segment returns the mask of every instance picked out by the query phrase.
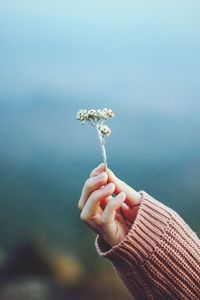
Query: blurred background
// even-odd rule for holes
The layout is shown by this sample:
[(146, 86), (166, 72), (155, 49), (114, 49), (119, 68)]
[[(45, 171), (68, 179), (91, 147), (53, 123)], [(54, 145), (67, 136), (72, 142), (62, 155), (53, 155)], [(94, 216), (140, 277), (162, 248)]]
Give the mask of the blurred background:
[(108, 164), (117, 176), (139, 191), (143, 190), (177, 211), (196, 233), (200, 233), (199, 213), (200, 209), (200, 117), (200, 58), (200, 2), (195, 0), (185, 1), (170, 0), (166, 1), (124, 1), (38, 0), (0, 0), (0, 296), (0, 300), (93, 299), (131, 299), (109, 262), (98, 256), (94, 246), (96, 236), (85, 224), (81, 223), (77, 206), (83, 184), (91, 172), (101, 161), (100, 145), (95, 130), (87, 124), (83, 126), (75, 118), (76, 111), (83, 108), (112, 108), (117, 116), (106, 123), (112, 128), (112, 135), (107, 140)]

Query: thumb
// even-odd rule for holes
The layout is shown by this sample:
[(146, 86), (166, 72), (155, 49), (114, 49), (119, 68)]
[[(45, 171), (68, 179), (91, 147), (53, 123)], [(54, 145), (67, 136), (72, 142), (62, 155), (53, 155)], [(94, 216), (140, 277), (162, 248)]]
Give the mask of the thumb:
[(115, 191), (114, 192), (116, 195), (123, 191), (126, 195), (127, 196), (125, 202), (130, 208), (131, 208), (139, 204), (141, 199), (141, 194), (136, 191), (131, 187), (125, 183), (125, 182), (120, 179), (109, 169), (107, 170), (108, 178), (108, 183), (110, 182), (114, 183), (115, 187)]

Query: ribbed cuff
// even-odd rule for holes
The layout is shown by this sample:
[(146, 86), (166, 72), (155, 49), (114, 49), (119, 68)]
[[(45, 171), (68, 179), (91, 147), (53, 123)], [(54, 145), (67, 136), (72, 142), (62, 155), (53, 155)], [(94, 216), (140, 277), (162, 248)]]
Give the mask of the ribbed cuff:
[(96, 249), (99, 255), (103, 257), (107, 258), (112, 261), (112, 263), (117, 265), (121, 264), (125, 267), (142, 264), (154, 251), (167, 228), (168, 223), (171, 217), (173, 211), (169, 208), (152, 197), (144, 191), (138, 192), (142, 195), (141, 202), (136, 218), (131, 228), (126, 236), (119, 244), (112, 247), (99, 235), (96, 237), (95, 244)]

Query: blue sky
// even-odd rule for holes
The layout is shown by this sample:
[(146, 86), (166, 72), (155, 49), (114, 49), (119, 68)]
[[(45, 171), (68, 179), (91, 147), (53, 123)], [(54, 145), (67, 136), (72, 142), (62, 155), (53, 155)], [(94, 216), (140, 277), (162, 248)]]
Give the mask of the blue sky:
[(66, 98), (66, 101), (85, 101), (89, 103), (104, 101), (111, 104), (115, 103), (117, 108), (122, 109), (125, 104), (139, 112), (152, 110), (162, 114), (183, 114), (197, 111), (199, 104), (200, 58), (200, 23), (199, 19), (200, 1), (74, 1), (8, 1), (1, 0), (0, 5), (0, 100), (4, 101), (9, 99), (15, 101), (32, 99), (34, 94), (42, 92), (52, 94), (57, 100)]

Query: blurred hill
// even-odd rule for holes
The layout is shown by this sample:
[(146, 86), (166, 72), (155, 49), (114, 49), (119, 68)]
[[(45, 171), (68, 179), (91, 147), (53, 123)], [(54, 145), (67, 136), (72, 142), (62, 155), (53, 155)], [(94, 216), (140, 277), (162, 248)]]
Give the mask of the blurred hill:
[[(75, 250), (80, 241), (87, 233), (87, 229), (80, 224), (77, 204), (83, 184), (91, 170), (101, 161), (101, 155), (97, 137), (93, 129), (86, 125), (83, 129), (80, 123), (75, 120), (75, 113), (78, 107), (72, 103), (49, 101), (37, 101), (0, 104), (0, 198), (1, 203), (0, 218), (0, 237), (1, 245), (6, 246), (11, 244), (22, 234), (33, 232), (44, 233), (53, 243), (66, 244)], [(194, 124), (198, 119), (194, 122), (185, 124), (185, 120), (170, 122), (149, 115), (148, 119), (142, 116), (137, 117), (131, 113), (123, 115), (118, 112), (116, 118), (111, 121), (113, 134), (107, 142), (108, 159), (110, 166), (117, 175), (138, 190), (143, 189), (180, 212), (195, 230), (199, 232), (198, 216), (200, 191), (199, 186), (200, 165), (199, 154), (200, 141), (196, 137), (197, 133)], [(151, 121), (151, 130), (147, 123)]]

